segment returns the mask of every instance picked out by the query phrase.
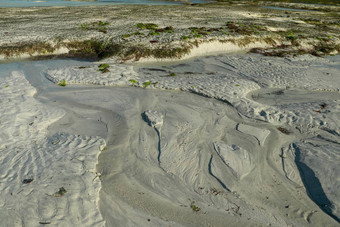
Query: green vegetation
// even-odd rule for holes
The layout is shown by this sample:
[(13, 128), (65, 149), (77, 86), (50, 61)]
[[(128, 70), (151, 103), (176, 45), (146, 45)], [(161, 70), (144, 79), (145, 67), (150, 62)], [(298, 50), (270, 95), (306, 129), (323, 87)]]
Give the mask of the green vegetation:
[(101, 64), (98, 66), (99, 70), (97, 71), (102, 71), (100, 72), (105, 73), (110, 72), (108, 68), (111, 67), (107, 64)]
[(129, 81), (134, 84), (137, 84), (139, 82), (135, 81), (137, 80), (131, 79)]
[(85, 30), (96, 30), (103, 33), (107, 33), (107, 27), (105, 27), (111, 24), (109, 22), (97, 21), (99, 22), (95, 22), (88, 24), (81, 24), (81, 25), (80, 29)]
[(123, 34), (122, 37), (123, 39), (128, 38), (132, 35), (130, 34)]
[(66, 82), (64, 78), (62, 81), (57, 84), (60, 86), (65, 87), (66, 86)]
[(67, 192), (65, 188), (63, 187), (59, 188), (59, 190), (53, 195), (56, 197), (61, 197), (62, 196)]
[[(128, 38), (132, 36), (145, 36), (143, 37), (150, 36), (156, 36), (161, 34), (162, 33), (172, 33), (174, 32), (174, 28), (172, 26), (168, 26), (163, 28), (158, 28), (158, 26), (157, 24), (149, 23), (139, 23), (135, 25), (134, 26), (139, 30), (135, 32), (131, 32), (127, 34), (123, 34), (122, 37), (124, 39)], [(148, 30), (148, 34), (146, 35), (145, 33), (141, 32), (143, 30)]]
[(146, 24), (142, 23), (139, 23), (135, 25), (138, 29), (143, 30), (145, 29), (152, 30), (156, 29), (158, 26), (157, 24), (149, 23), (144, 23)]
[(276, 46), (272, 48), (255, 48), (250, 51), (254, 53), (259, 53), (264, 55), (267, 56), (274, 56), (281, 57), (290, 56), (294, 56), (306, 54), (309, 54), (320, 57), (332, 54), (334, 52), (340, 52), (340, 44), (335, 44), (331, 42), (326, 42), (320, 41), (322, 42), (316, 43), (311, 47), (313, 48), (307, 48), (298, 46), (288, 45), (283, 44), (279, 46)]
[(144, 82), (143, 84), (143, 88), (145, 88), (150, 85), (152, 84), (152, 83), (148, 81), (149, 82)]
[(169, 47), (169, 45), (162, 45), (157, 48), (152, 48), (141, 45), (134, 46), (114, 43), (104, 42), (98, 40), (92, 39), (94, 40), (78, 41), (74, 41), (66, 44), (66, 48), (67, 47), (72, 50), (69, 54), (69, 56), (80, 57), (94, 58), (103, 59), (109, 57), (116, 56), (123, 60), (129, 60), (133, 59), (138, 60), (143, 57), (168, 58), (179, 58), (189, 52), (191, 48), (190, 45), (184, 45), (180, 47)]
[(196, 206), (194, 202), (192, 202), (190, 206), (192, 210), (196, 212), (200, 211), (200, 208)]
[(171, 73), (170, 72), (169, 77), (175, 77), (176, 75), (176, 73)]
[(182, 36), (181, 37), (182, 40), (186, 40), (186, 42), (189, 38), (189, 36), (184, 35)]
[(7, 57), (21, 56), (20, 55), (20, 54), (25, 53), (29, 54), (31, 56), (36, 53), (36, 54), (40, 54), (53, 53), (58, 47), (59, 49), (59, 43), (53, 47), (50, 43), (37, 41), (37, 42), (26, 43), (26, 42), (10, 45), (4, 45), (0, 47), (0, 54), (2, 54)]
[(160, 35), (160, 33), (153, 30), (152, 29), (149, 33), (149, 35), (153, 36), (154, 35)]
[(290, 33), (286, 35), (286, 39), (291, 40), (289, 41), (293, 41), (297, 39), (297, 37), (292, 33), (294, 32), (290, 32)]

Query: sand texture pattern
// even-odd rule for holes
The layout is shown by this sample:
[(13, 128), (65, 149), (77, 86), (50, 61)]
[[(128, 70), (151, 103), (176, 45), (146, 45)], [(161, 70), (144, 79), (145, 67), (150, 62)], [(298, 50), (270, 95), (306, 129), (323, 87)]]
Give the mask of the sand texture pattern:
[(0, 78), (0, 92), (1, 96), (0, 107), (1, 112), (0, 119), (0, 154), (0, 195), (0, 212), (1, 226), (39, 226), (39, 224), (51, 224), (55, 226), (70, 226), (71, 223), (84, 226), (103, 225), (103, 219), (97, 207), (98, 195), (100, 187), (100, 180), (95, 178), (95, 167), (101, 147), (105, 146), (105, 142), (102, 138), (76, 134), (70, 134), (61, 130), (57, 133), (51, 134), (49, 128), (66, 114), (62, 108), (44, 105), (35, 99), (36, 89), (29, 84), (22, 71), (12, 71), (8, 77)]
[[(340, 130), (339, 125), (339, 71), (337, 58), (318, 58), (305, 55), (297, 58), (270, 58), (257, 55), (221, 55), (168, 64), (138, 64), (133, 67), (112, 63), (106, 79), (93, 70), (101, 63), (90, 64), (87, 69), (76, 66), (47, 69), (46, 77), (58, 84), (64, 77), (72, 84), (130, 85), (141, 88), (101, 88), (88, 90), (73, 92), (72, 96), (65, 91), (55, 94), (73, 102), (111, 111), (111, 117), (104, 119), (108, 126), (107, 149), (100, 155), (97, 170), (101, 175), (102, 185), (99, 206), (107, 226), (126, 223), (130, 226), (152, 225), (190, 226), (261, 225), (288, 226), (293, 225), (336, 226), (339, 220), (338, 186)], [(116, 69), (122, 69), (123, 73), (118, 80), (111, 80), (119, 74)], [(327, 167), (323, 164), (327, 159)]]

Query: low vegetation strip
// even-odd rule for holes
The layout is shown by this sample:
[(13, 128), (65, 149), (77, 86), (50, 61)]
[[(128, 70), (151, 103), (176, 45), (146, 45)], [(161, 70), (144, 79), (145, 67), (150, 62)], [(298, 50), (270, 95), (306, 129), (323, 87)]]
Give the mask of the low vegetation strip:
[[(16, 9), (0, 10), (0, 29), (3, 35), (0, 41), (0, 57), (5, 58), (14, 58), (24, 56), (39, 56), (46, 57), (59, 55), (71, 57), (98, 58), (117, 57), (122, 60), (138, 60), (143, 57), (164, 58), (180, 58), (189, 53), (191, 49), (205, 43), (216, 41), (235, 44), (243, 48), (255, 42), (265, 43), (267, 47), (252, 49), (253, 52), (277, 56), (296, 55), (308, 53), (318, 56), (337, 54), (339, 50), (340, 36), (340, 28), (337, 22), (339, 14), (337, 6), (329, 6), (332, 10), (328, 12), (322, 11), (309, 12), (301, 11), (268, 10), (258, 5), (258, 1), (239, 1), (241, 6), (228, 1), (226, 2), (202, 5), (176, 6), (157, 6), (153, 7), (137, 6), (84, 7), (80, 9), (76, 7), (55, 9), (45, 8), (40, 8), (29, 12), (25, 9), (18, 13)], [(58, 19), (62, 17), (66, 21), (62, 25)], [(27, 29), (27, 21), (32, 25)], [(90, 11), (93, 16), (88, 18)], [(295, 4), (278, 2), (282, 4)]]

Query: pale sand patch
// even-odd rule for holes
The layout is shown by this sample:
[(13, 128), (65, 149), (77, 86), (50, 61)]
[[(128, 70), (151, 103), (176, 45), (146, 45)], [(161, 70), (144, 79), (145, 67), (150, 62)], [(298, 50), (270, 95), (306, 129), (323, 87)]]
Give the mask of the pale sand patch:
[[(1, 96), (0, 105), (0, 154), (0, 193), (0, 212), (1, 226), (37, 226), (41, 223), (51, 224), (55, 226), (69, 226), (70, 224), (91, 226), (105, 224), (97, 208), (98, 195), (100, 187), (100, 180), (95, 178), (95, 167), (100, 150), (105, 145), (105, 141), (98, 137), (92, 137), (84, 135), (75, 135), (61, 132), (50, 134), (48, 128), (65, 115), (65, 111), (61, 108), (46, 105), (39, 102), (35, 99), (36, 89), (31, 86), (25, 78), (23, 72), (13, 71), (9, 76), (0, 78), (0, 92)], [(56, 197), (55, 194), (62, 187), (67, 191), (62, 197)], [(27, 184), (23, 183), (26, 179)]]
[(265, 129), (261, 129), (256, 127), (248, 126), (250, 125), (239, 124), (236, 129), (241, 132), (254, 136), (258, 141), (259, 145), (263, 146), (265, 141), (267, 137), (270, 133), (271, 132)]
[[(323, 160), (330, 160), (327, 165), (336, 172), (339, 156), (338, 147), (340, 131), (339, 125), (339, 69), (336, 59), (305, 56), (294, 58), (269, 58), (256, 55), (234, 56), (214, 56), (171, 64), (139, 65), (133, 68), (128, 65), (110, 64), (111, 71), (104, 76), (93, 71), (100, 64), (97, 63), (80, 73), (76, 67), (61, 68), (47, 71), (48, 77), (57, 82), (64, 78), (72, 80), (81, 74), (76, 83), (89, 81), (94, 84), (131, 85), (142, 87), (148, 82), (147, 89), (125, 94), (123, 89), (114, 93), (102, 90), (91, 93), (91, 97), (81, 92), (71, 98), (77, 102), (107, 108), (119, 114), (114, 127), (127, 129), (114, 134), (114, 141), (108, 145), (110, 151), (102, 154), (98, 167), (102, 174), (103, 186), (101, 197), (101, 210), (107, 223), (127, 223), (132, 226), (147, 222), (149, 218), (155, 221), (152, 225), (164, 224), (164, 220), (182, 225), (208, 224), (223, 226), (217, 220), (233, 225), (235, 216), (239, 222), (245, 217), (258, 224), (293, 225), (335, 225), (334, 220), (319, 209), (321, 208), (337, 220), (339, 203), (335, 197), (339, 180), (321, 168)], [(184, 90), (220, 100), (225, 104), (208, 99), (199, 100), (180, 93), (161, 93), (149, 88)], [(157, 123), (163, 115), (160, 134), (143, 120), (142, 114), (146, 111), (156, 114), (149, 121)], [(307, 141), (312, 141), (314, 152), (301, 154)], [(204, 212), (196, 214), (189, 208), (193, 201)], [(108, 82), (118, 76), (118, 68), (127, 72), (119, 79)], [(219, 216), (223, 210), (234, 216)], [(98, 103), (104, 98), (112, 102)], [(319, 158), (317, 153), (322, 153), (326, 158)], [(276, 130), (280, 125), (286, 130)], [(110, 170), (113, 161), (117, 164)], [(242, 130), (236, 130), (239, 123)], [(116, 211), (113, 216), (109, 211)], [(138, 83), (130, 82), (132, 78)], [(65, 98), (71, 95), (64, 93)], [(262, 213), (262, 207), (267, 216)]]

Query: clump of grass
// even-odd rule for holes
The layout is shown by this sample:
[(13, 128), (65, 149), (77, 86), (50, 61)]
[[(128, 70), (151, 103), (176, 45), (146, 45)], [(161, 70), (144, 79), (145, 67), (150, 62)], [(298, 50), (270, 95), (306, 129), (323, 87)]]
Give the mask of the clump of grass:
[(159, 33), (163, 33), (164, 32), (169, 33), (173, 33), (174, 32), (174, 28), (172, 26), (168, 26), (164, 28), (151, 29)]
[(228, 22), (227, 23), (226, 25), (229, 30), (235, 33), (237, 33), (243, 35), (252, 35), (255, 33), (252, 31), (244, 25), (237, 24), (234, 22), (230, 22), (232, 21)]
[(130, 34), (124, 34), (121, 36), (123, 39), (128, 38), (132, 35)]
[(146, 47), (141, 45), (132, 46), (128, 46), (123, 44), (112, 43), (99, 41), (100, 40), (94, 40), (79, 41), (75, 41), (65, 44), (68, 48), (73, 50), (68, 54), (72, 56), (103, 59), (108, 57), (117, 56), (123, 60), (127, 60), (132, 59), (138, 60), (143, 57), (168, 58), (178, 58), (190, 52), (191, 46), (189, 45), (185, 45), (178, 47), (170, 47), (166, 45), (155, 48)]
[[(140, 30), (149, 30), (149, 31), (148, 35), (150, 36), (161, 35), (159, 34), (165, 32), (168, 33), (172, 33), (174, 32), (174, 28), (172, 26), (168, 26), (164, 28), (158, 28), (158, 26), (157, 24), (149, 23), (139, 23), (135, 25), (136, 28)], [(129, 35), (144, 35), (144, 33), (142, 33), (139, 31), (136, 32)]]
[(196, 206), (194, 202), (192, 202), (190, 206), (192, 210), (196, 212), (200, 211), (200, 208)]
[(0, 47), (0, 55), (2, 54), (6, 57), (20, 56), (22, 54), (28, 54), (31, 56), (36, 53), (41, 54), (54, 53), (55, 49), (59, 47), (59, 45), (52, 46), (50, 43), (37, 41), (38, 42), (27, 42), (19, 43), (11, 45), (4, 45)]
[(287, 40), (293, 41), (297, 39), (296, 35), (292, 32), (291, 32), (287, 34), (286, 37)]
[(292, 45), (288, 45), (284, 44), (270, 48), (255, 48), (250, 51), (254, 53), (259, 53), (264, 55), (267, 56), (274, 56), (281, 57), (292, 56), (296, 56), (305, 54), (309, 54), (320, 57), (327, 55), (329, 55), (334, 52), (340, 52), (340, 44), (335, 44), (331, 42), (325, 42), (321, 41), (314, 44), (312, 48), (297, 47), (298, 45), (292, 43)]
[(176, 75), (176, 73), (171, 73), (170, 72), (169, 77), (175, 77)]
[(160, 33), (153, 30), (152, 29), (149, 33), (149, 35), (153, 36), (157, 35), (160, 35)]
[(187, 41), (189, 38), (189, 36), (184, 35), (180, 37), (182, 38), (180, 39)]
[(152, 84), (149, 80), (148, 82), (144, 82), (143, 84), (143, 88), (145, 88), (150, 85)]
[(129, 81), (134, 84), (137, 84), (139, 82), (135, 81), (137, 80), (131, 79)]
[(139, 23), (135, 25), (138, 29), (143, 30), (147, 29), (152, 30), (157, 28), (158, 26), (157, 24), (151, 23)]
[(108, 68), (111, 67), (109, 65), (104, 63), (105, 64), (101, 64), (98, 66), (99, 70), (97, 71), (102, 71), (100, 72), (105, 73), (110, 72)]
[(109, 22), (97, 21), (99, 22), (94, 22), (89, 24), (83, 23), (85, 24), (81, 24), (80, 29), (85, 30), (96, 30), (103, 33), (107, 33), (107, 27), (105, 27), (111, 24)]
[(60, 86), (65, 87), (66, 85), (66, 81), (64, 78), (62, 81), (57, 84)]
[(59, 188), (59, 190), (53, 195), (56, 197), (61, 197), (62, 196), (67, 192), (65, 188), (63, 187)]

